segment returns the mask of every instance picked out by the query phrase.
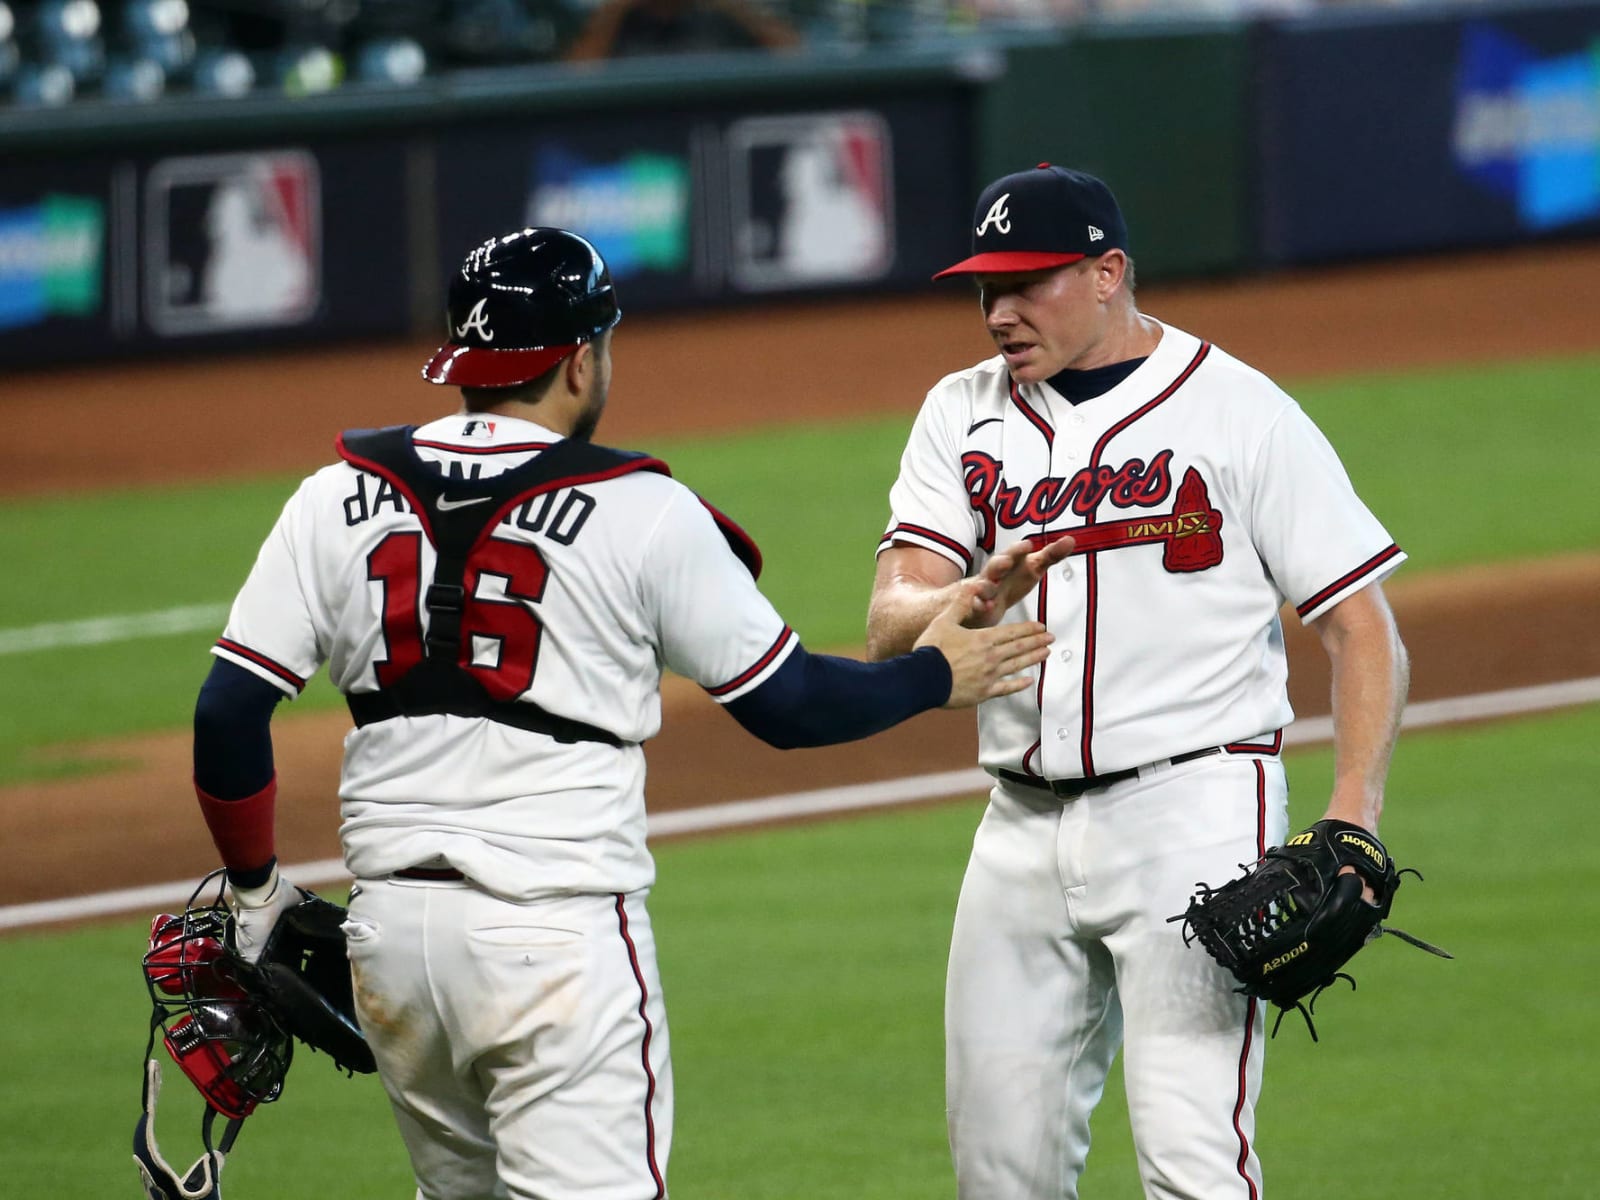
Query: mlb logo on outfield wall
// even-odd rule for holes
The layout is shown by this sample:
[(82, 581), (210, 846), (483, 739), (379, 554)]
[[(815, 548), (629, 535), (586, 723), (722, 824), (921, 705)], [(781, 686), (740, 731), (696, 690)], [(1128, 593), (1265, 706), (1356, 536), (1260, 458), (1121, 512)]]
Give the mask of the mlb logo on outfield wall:
[(164, 159), (153, 168), (146, 179), (145, 294), (147, 322), (160, 335), (178, 335), (302, 324), (316, 313), (321, 293), (321, 211), (317, 160), (301, 150)]
[(37, 325), (57, 316), (92, 317), (100, 311), (102, 296), (102, 270), (105, 254), (105, 213), (101, 200), (92, 197), (50, 194), (25, 207), (0, 208), (0, 331)]
[(894, 261), (891, 140), (887, 122), (876, 112), (858, 111), (747, 119), (732, 123), (727, 134), (732, 242), (731, 274), (738, 287), (754, 291), (800, 286), (868, 282), (885, 276)]

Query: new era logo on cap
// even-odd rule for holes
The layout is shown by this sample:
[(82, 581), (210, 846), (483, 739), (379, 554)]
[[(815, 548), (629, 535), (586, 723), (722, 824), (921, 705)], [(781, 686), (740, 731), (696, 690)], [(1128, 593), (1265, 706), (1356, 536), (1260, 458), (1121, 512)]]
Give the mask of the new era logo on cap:
[(971, 256), (936, 274), (935, 279), (958, 274), (1021, 272), (1053, 268), (1116, 249), (1129, 249), (1126, 224), (1114, 196), (1101, 180), (1081, 172), (1044, 163), (1034, 169), (1004, 176), (986, 187), (975, 206)]

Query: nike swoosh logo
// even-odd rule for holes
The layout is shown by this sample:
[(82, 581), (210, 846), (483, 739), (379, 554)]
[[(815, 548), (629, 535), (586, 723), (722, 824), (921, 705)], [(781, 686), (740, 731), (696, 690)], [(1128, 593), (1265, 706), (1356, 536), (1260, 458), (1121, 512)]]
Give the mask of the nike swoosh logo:
[(482, 497), (454, 500), (441, 496), (436, 500), (436, 506), (441, 513), (469, 506), (488, 502), (492, 497)]

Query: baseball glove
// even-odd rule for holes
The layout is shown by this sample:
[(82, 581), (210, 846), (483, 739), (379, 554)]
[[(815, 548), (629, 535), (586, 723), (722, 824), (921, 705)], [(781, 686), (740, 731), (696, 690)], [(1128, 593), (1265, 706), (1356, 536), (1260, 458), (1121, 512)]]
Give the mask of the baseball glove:
[[(1317, 997), (1338, 978), (1356, 984), (1341, 968), (1367, 943), (1387, 932), (1443, 958), (1453, 955), (1385, 924), (1403, 874), (1422, 875), (1413, 869), (1397, 870), (1378, 837), (1357, 825), (1326, 818), (1267, 853), (1239, 877), (1215, 889), (1201, 882), (1186, 911), (1168, 920), (1182, 921), (1185, 943), (1196, 940), (1241, 983), (1236, 991), (1271, 1002), (1280, 1008), (1273, 1035), (1289, 1009), (1301, 1011), (1314, 1042), (1317, 1038), (1311, 1015)], [(1363, 899), (1363, 884), (1373, 889), (1373, 902)]]
[(299, 888), (302, 900), (284, 911), (271, 930), (256, 964), (236, 963), (235, 976), (240, 986), (275, 1019), (282, 1029), (315, 1050), (329, 1054), (340, 1068), (351, 1073), (373, 1073), (377, 1066), (355, 1019), (352, 981), (343, 926), (347, 909)]

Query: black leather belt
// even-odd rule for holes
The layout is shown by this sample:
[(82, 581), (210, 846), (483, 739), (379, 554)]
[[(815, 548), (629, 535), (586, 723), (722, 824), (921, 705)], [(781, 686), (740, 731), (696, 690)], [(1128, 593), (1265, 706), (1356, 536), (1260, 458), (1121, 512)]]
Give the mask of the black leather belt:
[[(1076, 778), (1048, 779), (1005, 769), (998, 770), (997, 775), (1007, 782), (1039, 790), (1049, 791), (1059, 798), (1068, 799), (1076, 797), (1087, 791), (1107, 786), (1136, 777), (1141, 768), (1131, 768), (1100, 775)], [(1214, 746), (1178, 755), (1166, 761), (1175, 765), (1221, 753), (1222, 746)]]
[(459, 882), (465, 880), (465, 876), (459, 871), (452, 868), (435, 868), (413, 867), (393, 872), (391, 877), (401, 879), (446, 882)]

